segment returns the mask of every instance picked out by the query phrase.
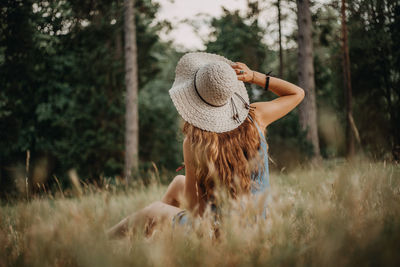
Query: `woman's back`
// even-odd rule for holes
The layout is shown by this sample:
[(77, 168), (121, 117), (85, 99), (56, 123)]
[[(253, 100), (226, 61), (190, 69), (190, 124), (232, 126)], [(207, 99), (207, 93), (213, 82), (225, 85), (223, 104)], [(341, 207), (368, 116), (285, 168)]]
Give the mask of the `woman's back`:
[(216, 200), (215, 197), (219, 190), (226, 190), (230, 193), (231, 197), (235, 198), (243, 193), (258, 194), (264, 192), (269, 185), (269, 171), (267, 145), (265, 137), (261, 129), (255, 119), (255, 111), (252, 110), (243, 124), (233, 131), (226, 133), (218, 134), (214, 134), (198, 129), (191, 125), (185, 125), (184, 130), (186, 137), (184, 143), (184, 151), (187, 185), (187, 189), (193, 188), (185, 194), (191, 204), (188, 208), (193, 211), (197, 210), (199, 214), (203, 213), (207, 204), (215, 204)]

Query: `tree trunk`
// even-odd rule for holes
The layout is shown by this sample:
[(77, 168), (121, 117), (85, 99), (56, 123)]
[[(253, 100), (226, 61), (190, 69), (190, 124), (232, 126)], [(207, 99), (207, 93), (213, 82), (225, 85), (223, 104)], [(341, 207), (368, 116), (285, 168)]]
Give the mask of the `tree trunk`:
[(283, 78), (283, 56), (282, 41), (281, 24), (281, 0), (277, 0), (278, 21), (278, 25), (279, 41), (279, 77), (282, 78)]
[[(115, 60), (118, 60), (122, 59), (123, 55), (123, 33), (121, 28), (119, 27), (117, 27), (115, 34)], [(120, 2), (117, 0), (116, 3), (116, 7), (114, 13), (115, 11), (114, 20), (115, 18), (118, 24), (121, 17), (122, 10), (120, 7)]]
[(298, 72), (299, 86), (305, 90), (305, 97), (299, 108), (299, 118), (302, 129), (307, 131), (307, 139), (313, 144), (313, 159), (320, 159), (320, 153), (317, 123), (317, 112), (315, 92), (314, 67), (313, 62), (312, 26), (311, 21), (311, 14), (308, 0), (297, 0), (298, 32)]
[(346, 149), (347, 157), (350, 158), (354, 156), (355, 150), (353, 130), (355, 126), (354, 121), (352, 115), (352, 89), (351, 84), (350, 63), (348, 43), (347, 33), (346, 12), (346, 4), (345, 0), (341, 1), (342, 6), (341, 6), (342, 38), (343, 62), (344, 91), (345, 98), (346, 122)]
[(125, 135), (125, 157), (124, 176), (127, 182), (132, 178), (132, 170), (136, 170), (138, 166), (138, 80), (137, 57), (136, 30), (134, 16), (134, 0), (124, 0), (124, 13), (125, 11), (124, 22), (125, 48), (125, 72), (126, 94)]

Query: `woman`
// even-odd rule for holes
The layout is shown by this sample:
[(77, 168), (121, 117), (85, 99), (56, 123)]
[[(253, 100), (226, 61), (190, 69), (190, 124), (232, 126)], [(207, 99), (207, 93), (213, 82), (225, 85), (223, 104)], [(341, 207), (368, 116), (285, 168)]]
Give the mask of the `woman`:
[[(218, 54), (201, 53), (189, 53), (183, 56), (177, 64), (175, 81), (169, 92), (172, 100), (179, 113), (185, 121), (183, 130), (185, 137), (183, 144), (185, 175), (178, 175), (173, 179), (161, 201), (155, 202), (126, 218), (108, 231), (109, 236), (116, 236), (124, 234), (129, 230), (145, 224), (148, 231), (156, 224), (164, 220), (169, 220), (175, 223), (183, 224), (187, 222), (187, 210), (195, 215), (202, 216), (208, 205), (213, 210), (217, 210), (217, 200), (218, 190), (226, 189), (230, 197), (235, 198), (241, 195), (251, 195), (263, 192), (269, 185), (267, 145), (263, 134), (267, 126), (276, 120), (284, 116), (299, 104), (304, 97), (304, 91), (295, 85), (280, 79), (251, 70), (243, 63), (238, 62), (234, 63)], [(273, 92), (280, 97), (271, 101), (265, 102), (249, 103), (249, 98), (243, 82), (256, 84)]]

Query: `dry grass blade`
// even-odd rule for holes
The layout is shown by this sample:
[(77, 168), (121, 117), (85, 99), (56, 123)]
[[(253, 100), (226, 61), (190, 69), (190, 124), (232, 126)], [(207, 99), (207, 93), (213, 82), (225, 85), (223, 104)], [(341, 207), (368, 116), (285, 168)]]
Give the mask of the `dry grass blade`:
[(0, 266), (222, 266), (363, 266), (367, 265), (386, 266), (400, 266), (400, 167), (396, 165), (359, 161), (351, 164), (328, 162), (325, 168), (299, 169), (287, 174), (271, 173), (272, 185), (266, 219), (259, 217), (260, 205), (250, 202), (243, 209), (237, 208), (229, 201), (223, 201), (223, 218), (218, 227), (218, 238), (214, 237), (212, 219), (197, 220), (191, 227), (173, 227), (169, 224), (160, 225), (149, 239), (140, 232), (133, 233), (125, 239), (114, 241), (106, 239), (105, 230), (127, 215), (160, 198), (166, 188), (157, 183), (124, 191), (99, 191), (82, 190), (76, 172), (69, 173), (79, 198), (32, 199), (29, 203), (0, 206)]

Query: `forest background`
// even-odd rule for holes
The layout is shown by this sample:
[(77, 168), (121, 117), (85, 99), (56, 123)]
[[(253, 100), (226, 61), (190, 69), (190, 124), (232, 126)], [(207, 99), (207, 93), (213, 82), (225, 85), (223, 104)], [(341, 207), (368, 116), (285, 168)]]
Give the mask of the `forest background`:
[[(125, 149), (125, 97), (124, 4), (122, 0), (68, 0), (7, 0), (0, 2), (0, 193), (2, 198), (13, 198), (31, 192), (39, 192), (59, 186), (68, 187), (70, 183), (68, 172), (74, 168), (83, 183), (91, 182), (100, 186), (106, 181), (123, 180)], [(356, 130), (355, 151), (373, 160), (399, 161), (400, 139), (400, 2), (392, 0), (349, 0), (346, 8), (352, 94), (353, 126)], [(346, 91), (341, 23), (341, 1), (329, 0), (324, 2), (310, 1), (312, 25), (312, 40), (318, 137), (318, 154), (299, 121), (298, 109), (269, 127), (267, 132), (272, 170), (282, 172), (308, 162), (319, 155), (325, 159), (344, 159), (348, 154), (346, 127)], [(143, 179), (149, 171), (163, 172), (164, 183), (170, 181), (176, 168), (183, 163), (181, 121), (167, 93), (173, 82), (176, 63), (186, 51), (160, 38), (160, 34), (166, 34), (177, 26), (169, 21), (155, 21), (160, 5), (154, 0), (136, 0), (134, 8), (137, 46), (139, 140), (139, 164), (134, 179)], [(220, 54), (234, 61), (246, 62), (251, 68), (266, 73), (270, 71), (275, 75), (298, 85), (298, 31), (296, 26), (289, 34), (277, 34), (279, 22), (296, 24), (297, 13), (296, 1), (260, 1), (248, 0), (246, 10), (224, 10), (219, 17), (201, 16), (182, 22), (197, 27), (207, 25), (212, 33), (204, 38), (205, 51)], [(272, 94), (254, 86), (248, 86), (252, 102), (274, 99)], [(262, 23), (259, 14), (266, 8), (277, 9), (278, 5), (281, 12), (275, 23)]]

